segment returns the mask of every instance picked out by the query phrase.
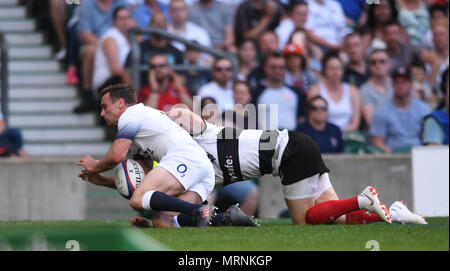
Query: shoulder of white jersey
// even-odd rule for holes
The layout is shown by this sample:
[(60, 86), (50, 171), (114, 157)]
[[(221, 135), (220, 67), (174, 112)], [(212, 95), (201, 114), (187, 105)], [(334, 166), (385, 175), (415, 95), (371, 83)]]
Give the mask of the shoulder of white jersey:
[(201, 134), (193, 136), (195, 138), (217, 138), (217, 134), (224, 128), (220, 126), (216, 126), (215, 124), (205, 121), (204, 122), (205, 126), (204, 127)]

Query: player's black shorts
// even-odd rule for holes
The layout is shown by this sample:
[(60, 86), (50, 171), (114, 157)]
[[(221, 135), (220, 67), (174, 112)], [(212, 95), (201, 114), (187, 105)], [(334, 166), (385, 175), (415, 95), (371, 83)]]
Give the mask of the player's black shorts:
[(326, 166), (322, 158), (321, 153), (319, 148), (312, 138), (305, 134), (298, 132), (288, 131), (289, 139), (288, 143), (284, 151), (280, 165), (280, 175), (283, 185), (289, 185), (318, 174), (329, 172), (329, 170)]

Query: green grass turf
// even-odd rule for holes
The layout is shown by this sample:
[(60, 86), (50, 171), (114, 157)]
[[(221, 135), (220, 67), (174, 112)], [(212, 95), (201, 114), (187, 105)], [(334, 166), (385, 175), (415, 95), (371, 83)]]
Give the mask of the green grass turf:
[[(153, 228), (141, 229), (142, 232), (173, 250), (190, 251), (222, 250), (243, 251), (277, 251), (282, 250), (301, 251), (334, 250), (345, 251), (352, 250), (367, 251), (366, 244), (370, 239), (378, 242), (381, 251), (409, 250), (449, 250), (449, 217), (428, 218), (429, 225), (408, 225), (376, 223), (367, 225), (339, 225), (297, 226), (291, 225), (290, 219), (260, 219), (261, 227), (246, 228), (242, 227), (221, 227), (199, 228), (165, 229), (159, 229)], [(37, 231), (50, 231), (54, 230), (66, 232), (69, 239), (72, 231), (80, 231), (94, 229), (130, 229), (128, 221), (86, 221), (38, 222), (0, 222), (0, 238), (7, 238), (10, 233)]]

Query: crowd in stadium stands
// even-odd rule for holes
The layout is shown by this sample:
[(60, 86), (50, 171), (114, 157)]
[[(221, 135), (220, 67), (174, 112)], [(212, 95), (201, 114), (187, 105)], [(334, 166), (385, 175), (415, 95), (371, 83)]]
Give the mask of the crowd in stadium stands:
[[(413, 146), (425, 143), (423, 136), (432, 121), (423, 122), (435, 110), (445, 109), (445, 85), (441, 86), (448, 68), (449, 33), (447, 0), (382, 0), (373, 2), (362, 0), (103, 0), (81, 0), (79, 4), (68, 4), (63, 1), (48, 0), (48, 13), (55, 38), (55, 59), (65, 60), (68, 84), (78, 84), (80, 91), (80, 103), (73, 111), (77, 113), (95, 111), (98, 107), (98, 94), (100, 89), (109, 84), (131, 82), (129, 71), (132, 51), (126, 32), (133, 27), (157, 27), (201, 45), (221, 50), (235, 55), (238, 65), (225, 58), (216, 59), (205, 53), (158, 35), (139, 35), (141, 64), (148, 65), (148, 71), (142, 71), (140, 85), (136, 86), (140, 102), (164, 111), (169, 110), (171, 106), (181, 103), (193, 109), (193, 97), (200, 96), (203, 106), (214, 101), (218, 111), (210, 115), (226, 121), (225, 112), (233, 111), (232, 116), (236, 117), (236, 89), (248, 97), (246, 104), (267, 105), (256, 112), (257, 122), (251, 127), (297, 130), (307, 132), (319, 143), (324, 144), (323, 152), (406, 152)], [(208, 67), (210, 72), (203, 70), (173, 71), (173, 65), (191, 65)], [(277, 105), (276, 111), (269, 105)], [(444, 125), (437, 120), (434, 124)]]

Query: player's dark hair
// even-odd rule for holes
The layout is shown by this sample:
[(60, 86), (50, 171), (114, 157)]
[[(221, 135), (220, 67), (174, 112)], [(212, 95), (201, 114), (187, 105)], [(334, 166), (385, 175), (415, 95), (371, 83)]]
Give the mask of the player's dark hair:
[(110, 97), (113, 102), (120, 98), (124, 99), (125, 103), (129, 105), (133, 105), (137, 103), (137, 97), (136, 92), (132, 86), (128, 84), (114, 84), (116, 85), (111, 85), (106, 87), (101, 90), (100, 97), (102, 97), (108, 93), (110, 94)]

